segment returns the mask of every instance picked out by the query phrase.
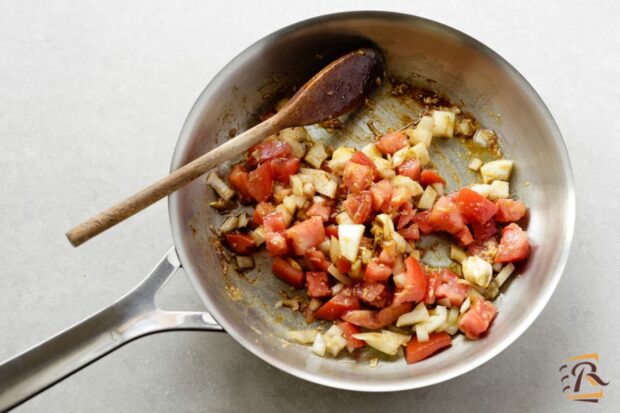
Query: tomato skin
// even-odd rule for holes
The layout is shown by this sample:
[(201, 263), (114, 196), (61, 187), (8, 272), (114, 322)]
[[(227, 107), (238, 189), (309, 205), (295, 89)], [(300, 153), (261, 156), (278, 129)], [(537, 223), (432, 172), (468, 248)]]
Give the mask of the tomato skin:
[(331, 290), (328, 283), (328, 276), (326, 272), (320, 271), (322, 272), (306, 272), (306, 284), (307, 292), (308, 296), (315, 298), (320, 298), (327, 297), (331, 296)]
[(253, 198), (249, 191), (249, 175), (246, 169), (242, 165), (238, 164), (232, 167), (228, 179), (230, 186), (237, 191), (240, 202), (246, 203), (248, 202)]
[(471, 227), (473, 231), (474, 237), (476, 241), (483, 241), (489, 238), (493, 237), (497, 234), (498, 230), (495, 219), (491, 218), (487, 222), (483, 224), (479, 224), (476, 222), (471, 222)]
[(265, 202), (261, 202), (256, 205), (253, 214), (253, 220), (257, 226), (263, 225), (263, 218), (267, 215), (275, 211), (276, 210), (273, 204)]
[(372, 282), (365, 282), (355, 288), (356, 290), (358, 298), (365, 303), (373, 307), (384, 308), (388, 305), (391, 300), (392, 296), (390, 292), (384, 284)]
[(350, 311), (356, 310), (360, 308), (359, 300), (352, 289), (345, 287), (342, 291), (333, 297), (326, 303), (321, 306), (314, 314), (315, 318), (331, 321), (338, 320), (345, 314)]
[(398, 229), (398, 231), (397, 231), (405, 240), (410, 241), (415, 241), (419, 239), (420, 237), (420, 232), (418, 226), (414, 223), (409, 226), (409, 227)]
[(356, 310), (347, 312), (343, 317), (344, 320), (358, 326), (374, 330), (383, 328), (393, 323), (402, 315), (412, 310), (413, 308), (413, 304), (408, 302), (405, 303), (393, 304), (378, 311), (368, 310)]
[(316, 202), (306, 211), (306, 215), (310, 217), (317, 216), (321, 218), (323, 222), (329, 221), (331, 212), (331, 207), (326, 203), (322, 202), (318, 203)]
[(452, 197), (452, 201), (456, 203), (463, 216), (471, 223), (475, 222), (479, 224), (483, 224), (490, 220), (495, 215), (498, 210), (498, 206), (487, 198), (468, 188), (463, 188)]
[(299, 171), (300, 167), (300, 160), (294, 157), (288, 158), (281, 158), (276, 158), (270, 161), (271, 170), (272, 170), (273, 179), (278, 182), (288, 185), (290, 182), (290, 176), (295, 174)]
[(418, 213), (414, 216), (413, 220), (418, 227), (419, 231), (423, 234), (427, 234), (431, 232), (436, 231), (434, 225), (430, 223), (429, 218), (432, 210), (427, 210)]
[(355, 224), (363, 224), (370, 215), (372, 208), (372, 197), (369, 191), (363, 191), (358, 193), (350, 193), (343, 203), (343, 206), (348, 215)]
[(494, 260), (497, 263), (506, 263), (520, 261), (527, 258), (530, 253), (530, 244), (527, 236), (527, 232), (523, 231), (517, 224), (511, 223), (503, 229), (497, 253)]
[(246, 165), (252, 167), (278, 157), (285, 157), (290, 153), (291, 149), (287, 142), (279, 141), (270, 141), (268, 142), (262, 142), (248, 149), (248, 154), (246, 162)]
[(296, 224), (287, 230), (286, 233), (291, 240), (293, 244), (296, 255), (304, 255), (308, 250), (321, 244), (325, 238), (325, 232), (322, 219), (319, 217), (315, 216)]
[(431, 210), (430, 214), (428, 217), (428, 221), (435, 230), (439, 230), (454, 234), (465, 228), (465, 223), (457, 205), (451, 201), (448, 197), (442, 196), (437, 201)]
[(421, 173), (419, 180), (420, 184), (424, 187), (435, 183), (440, 183), (445, 185), (446, 182), (436, 171), (428, 169), (424, 169)]
[(411, 364), (427, 358), (434, 354), (440, 350), (451, 346), (451, 336), (444, 332), (437, 333), (433, 333), (429, 334), (429, 340), (425, 342), (419, 342), (416, 337), (412, 338), (410, 342), (408, 343), (405, 351), (405, 355), (407, 364)]
[(404, 162), (399, 166), (396, 169), (397, 174), (400, 175), (406, 176), (416, 181), (420, 180), (420, 176), (421, 168), (420, 161), (416, 159), (412, 159)]
[(527, 209), (525, 205), (522, 201), (518, 201), (510, 199), (500, 199), (495, 202), (498, 208), (495, 218), (496, 222), (505, 223), (514, 222), (518, 221), (526, 215)]
[(257, 169), (251, 171), (248, 175), (248, 192), (257, 202), (266, 201), (272, 196), (273, 190), (273, 182), (270, 163), (260, 165)]
[(372, 205), (374, 211), (381, 211), (385, 212), (389, 209), (392, 196), (393, 192), (393, 188), (391, 182), (385, 179), (371, 185)]
[(357, 193), (369, 188), (373, 181), (374, 175), (372, 169), (369, 167), (364, 165), (349, 161), (344, 168), (343, 177), (344, 185), (348, 188), (350, 192)]
[(410, 256), (405, 259), (406, 272), (405, 272), (403, 285), (399, 286), (397, 283), (393, 304), (394, 306), (402, 303), (417, 302), (421, 301), (424, 297), (426, 291), (428, 280), (424, 270), (418, 261), (414, 258)]
[(343, 335), (347, 342), (347, 346), (350, 348), (355, 349), (364, 347), (366, 345), (364, 341), (355, 338), (352, 336), (361, 332), (358, 327), (345, 321), (341, 321), (336, 324), (343, 330)]
[(458, 323), (459, 329), (471, 340), (478, 340), (488, 329), (497, 312), (496, 308), (491, 302), (484, 300), (477, 300), (462, 317)]
[(276, 277), (289, 284), (297, 288), (303, 288), (305, 279), (304, 272), (300, 269), (294, 267), (288, 262), (280, 257), (276, 257), (273, 261), (272, 266), (272, 271)]
[(400, 131), (395, 131), (382, 136), (376, 143), (377, 149), (384, 154), (392, 154), (400, 149), (404, 147), (408, 144), (408, 140), (406, 135)]
[(330, 265), (330, 263), (322, 252), (314, 248), (308, 251), (305, 256), (309, 266), (314, 271), (323, 271), (327, 272)]
[(369, 263), (366, 268), (364, 275), (365, 281), (370, 282), (385, 282), (391, 276), (392, 272), (392, 267), (381, 262), (380, 262), (378, 258), (373, 258)]
[(231, 250), (238, 254), (245, 255), (251, 254), (255, 251), (256, 247), (253, 238), (249, 235), (236, 232), (231, 232), (224, 235), (227, 244)]
[(374, 180), (378, 179), (380, 176), (377, 168), (373, 161), (366, 155), (362, 152), (356, 151), (353, 155), (350, 161), (356, 163), (372, 168)]

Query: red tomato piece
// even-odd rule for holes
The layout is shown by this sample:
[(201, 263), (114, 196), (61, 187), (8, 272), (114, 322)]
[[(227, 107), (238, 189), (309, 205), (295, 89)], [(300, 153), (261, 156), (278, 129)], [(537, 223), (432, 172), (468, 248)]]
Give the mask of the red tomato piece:
[(506, 263), (520, 261), (528, 257), (530, 253), (530, 244), (527, 236), (527, 232), (523, 231), (517, 224), (511, 223), (502, 230), (502, 235), (494, 261), (500, 263)]
[(373, 172), (373, 176), (375, 180), (379, 178), (380, 176), (377, 168), (373, 161), (367, 156), (362, 152), (358, 151), (356, 152), (355, 152), (350, 160), (352, 162), (367, 166), (371, 168)]
[(431, 304), (435, 303), (437, 290), (440, 285), (441, 285), (442, 281), (441, 272), (437, 271), (434, 271), (430, 273), (429, 272), (427, 286), (423, 300), (424, 304)]
[(266, 164), (261, 165), (256, 169), (252, 171), (248, 174), (248, 192), (257, 202), (266, 201), (270, 198), (273, 192), (273, 182), (270, 164), (266, 163)]
[(383, 136), (376, 142), (376, 146), (379, 151), (385, 154), (392, 154), (402, 148), (406, 146), (408, 142), (407, 136), (403, 132), (399, 131), (395, 131), (387, 134)]
[(294, 157), (288, 158), (284, 158), (275, 158), (270, 162), (273, 178), (276, 181), (288, 185), (290, 182), (290, 176), (295, 174), (299, 171), (300, 167), (300, 160)]
[(275, 211), (268, 214), (263, 217), (263, 225), (266, 232), (270, 232), (277, 233), (284, 231), (286, 228), (284, 220), (282, 213), (278, 211)]
[(225, 239), (227, 244), (232, 251), (238, 254), (245, 255), (250, 254), (254, 252), (256, 246), (253, 239), (250, 235), (234, 232), (229, 233), (225, 234)]
[(325, 238), (325, 232), (322, 219), (319, 217), (315, 216), (296, 224), (287, 230), (286, 232), (293, 244), (296, 255), (304, 255), (308, 250), (321, 244)]
[(395, 248), (384, 248), (381, 252), (378, 259), (379, 261), (380, 262), (390, 267), (394, 265), (396, 253)]
[(459, 329), (464, 332), (467, 338), (474, 340), (479, 339), (482, 334), (486, 332), (497, 311), (495, 307), (491, 302), (484, 300), (477, 300), (462, 317), (458, 323)]
[(364, 347), (367, 344), (362, 340), (360, 340), (353, 337), (353, 335), (358, 334), (361, 332), (358, 327), (345, 321), (342, 321), (337, 323), (337, 324), (343, 332), (343, 336), (347, 341), (347, 346), (350, 348), (355, 349)]
[(397, 175), (401, 175), (406, 176), (416, 181), (420, 180), (420, 176), (421, 168), (420, 161), (416, 159), (412, 159), (410, 160), (404, 161), (401, 165), (396, 168)]
[(451, 346), (451, 336), (444, 332), (440, 332), (438, 333), (431, 333), (429, 336), (429, 340), (425, 342), (418, 341), (417, 337), (412, 338), (410, 342), (407, 345), (405, 355), (407, 364), (411, 364), (427, 358), (434, 354), (440, 350)]
[(347, 312), (343, 317), (344, 320), (358, 326), (374, 330), (383, 328), (393, 323), (402, 315), (412, 310), (413, 308), (413, 303), (407, 302), (398, 304), (393, 303), (389, 306), (378, 311), (368, 310), (355, 310)]
[(371, 282), (366, 282), (358, 286), (357, 291), (358, 298), (365, 303), (371, 306), (379, 308), (383, 308), (387, 306), (391, 299), (391, 293), (384, 284)]
[(321, 218), (323, 222), (329, 221), (331, 212), (331, 206), (324, 202), (318, 202), (320, 203), (315, 202), (306, 212), (306, 215), (310, 217), (313, 216), (317, 216)]
[(458, 282), (458, 276), (447, 269), (443, 269), (440, 274), (441, 283), (436, 288), (436, 299), (447, 298), (453, 307), (457, 307), (461, 305), (466, 298), (470, 288), (466, 285)]
[(240, 201), (245, 203), (249, 202), (253, 198), (249, 191), (249, 174), (242, 165), (238, 164), (232, 167), (228, 179), (229, 183), (233, 189), (237, 190), (238, 196)]
[(436, 171), (428, 169), (424, 169), (421, 173), (419, 180), (420, 184), (425, 187), (432, 184), (437, 183), (445, 184), (446, 182)]
[(276, 232), (265, 232), (265, 244), (267, 250), (271, 256), (281, 256), (289, 254), (289, 249), (287, 240), (285, 237), (284, 233)]
[(471, 222), (471, 227), (473, 231), (474, 237), (477, 241), (483, 241), (489, 238), (493, 237), (497, 234), (498, 230), (495, 219), (491, 218), (486, 223), (482, 224), (475, 222)]
[(423, 234), (427, 234), (431, 232), (436, 231), (434, 225), (430, 223), (429, 218), (432, 210), (427, 210), (418, 213), (414, 216), (413, 220), (418, 227), (419, 231)]
[(422, 300), (426, 291), (428, 280), (424, 270), (418, 261), (414, 257), (409, 257), (405, 259), (406, 272), (398, 276), (402, 276), (402, 281), (397, 282), (395, 275), (394, 279), (396, 286), (393, 305), (397, 305), (403, 303), (414, 302), (418, 302)]
[[(454, 234), (466, 227), (462, 216), (456, 204), (452, 202), (447, 196), (441, 196), (432, 208), (429, 216), (428, 217), (428, 222), (437, 230), (445, 231), (449, 233)], [(419, 222), (418, 225), (422, 228)]]
[(275, 211), (275, 207), (270, 203), (265, 202), (261, 202), (256, 205), (253, 214), (253, 219), (257, 226), (263, 225), (263, 218), (267, 215)]
[(410, 241), (415, 241), (419, 239), (420, 237), (420, 232), (417, 224), (413, 223), (409, 227), (398, 229), (398, 231), (397, 231), (405, 240)]
[(344, 184), (351, 192), (355, 193), (360, 192), (370, 187), (373, 181), (374, 175), (372, 170), (370, 167), (350, 161), (345, 166), (343, 174), (343, 180)]
[(484, 241), (476, 241), (471, 244), (467, 247), (467, 255), (472, 256), (477, 256), (486, 260), (492, 262), (497, 252), (498, 245), (497, 241), (494, 237), (490, 237)]
[(372, 209), (372, 197), (370, 191), (364, 191), (357, 193), (350, 193), (343, 203), (343, 206), (348, 215), (355, 224), (360, 224), (364, 223), (370, 214)]
[(343, 257), (339, 257), (336, 261), (335, 264), (336, 268), (340, 273), (345, 274), (349, 272), (351, 268), (351, 262), (347, 260), (347, 259)]
[(332, 236), (338, 239), (338, 227), (335, 225), (328, 225), (330, 226), (325, 227), (325, 232), (327, 237), (331, 238)]
[(350, 311), (356, 310), (360, 308), (359, 301), (352, 288), (344, 288), (342, 291), (333, 297), (326, 303), (321, 306), (313, 315), (318, 319), (333, 321), (341, 318), (345, 314)]
[(328, 276), (326, 272), (320, 271), (322, 272), (306, 272), (306, 281), (307, 293), (309, 297), (318, 298), (327, 297), (331, 296), (331, 290), (328, 283)]
[(330, 265), (330, 263), (322, 252), (314, 248), (308, 251), (305, 256), (309, 266), (314, 271), (327, 271)]
[(392, 197), (393, 192), (393, 188), (391, 182), (385, 179), (375, 183), (371, 187), (372, 201), (372, 206), (374, 211), (382, 211), (384, 212), (388, 210), (390, 206), (390, 201)]
[(468, 227), (466, 226), (465, 225), (462, 229), (453, 234), (457, 239), (461, 245), (466, 246), (470, 245), (474, 240), (474, 239)]
[(289, 284), (297, 288), (303, 288), (305, 279), (303, 271), (299, 268), (295, 267), (285, 260), (279, 257), (275, 257), (273, 261), (272, 266), (272, 271), (276, 277)]
[(452, 197), (453, 202), (456, 203), (463, 216), (470, 222), (475, 222), (479, 224), (484, 224), (493, 217), (498, 210), (498, 206), (494, 203), (490, 201), (485, 197), (472, 190), (467, 188), (463, 188)]
[(527, 209), (525, 205), (522, 201), (517, 201), (510, 199), (500, 199), (495, 202), (498, 208), (495, 218), (497, 222), (504, 223), (514, 222), (518, 221), (525, 216)]
[(246, 162), (248, 166), (252, 167), (278, 157), (285, 157), (290, 153), (291, 149), (288, 143), (281, 141), (271, 141), (267, 142), (262, 142), (252, 147), (248, 151), (248, 156)]
[(411, 222), (412, 222), (416, 214), (417, 210), (413, 208), (412, 202), (406, 202), (401, 208), (399, 212), (399, 216), (398, 220), (397, 229), (400, 229), (406, 226)]
[(385, 282), (391, 276), (392, 272), (392, 267), (381, 262), (377, 258), (373, 258), (369, 263), (366, 268), (364, 275), (364, 279), (368, 282)]

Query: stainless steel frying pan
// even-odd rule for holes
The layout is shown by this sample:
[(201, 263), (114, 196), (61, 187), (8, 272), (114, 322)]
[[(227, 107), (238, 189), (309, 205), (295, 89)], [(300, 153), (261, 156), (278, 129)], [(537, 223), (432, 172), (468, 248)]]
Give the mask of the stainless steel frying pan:
[[(273, 106), (274, 102), (341, 52), (373, 42), (385, 51), (390, 73), (413, 83), (443, 91), (501, 135), (504, 153), (518, 164), (512, 183), (513, 191), (530, 206), (529, 235), (534, 251), (521, 273), (496, 302), (500, 312), (487, 338), (474, 342), (457, 339), (452, 348), (415, 365), (407, 365), (401, 360), (383, 360), (377, 368), (345, 359), (322, 359), (310, 353), (307, 348), (283, 342), (284, 331), (305, 326), (301, 316), (286, 309), (273, 309), (283, 285), (270, 274), (266, 260), (260, 260), (254, 272), (240, 276), (219, 259), (211, 241), (210, 224), (217, 224), (222, 218), (206, 206), (213, 195), (201, 179), (173, 194), (168, 200), (174, 246), (139, 286), (111, 306), (0, 366), (0, 410), (16, 405), (131, 340), (152, 333), (175, 330), (195, 330), (226, 331), (251, 352), (284, 371), (310, 381), (338, 388), (363, 391), (391, 391), (417, 388), (447, 380), (475, 368), (501, 352), (528, 328), (548, 301), (559, 280), (566, 261), (573, 232), (575, 207), (571, 167), (562, 137), (548, 109), (525, 79), (500, 56), (465, 34), (429, 20), (401, 14), (378, 12), (353, 12), (318, 17), (281, 29), (249, 47), (223, 68), (201, 94), (185, 121), (174, 153), (171, 169), (176, 169), (227, 139), (231, 130), (243, 130), (256, 121), (256, 115)], [(375, 110), (353, 114), (344, 131), (332, 136), (317, 128), (309, 128), (311, 133), (330, 140), (342, 135), (358, 143), (370, 137), (365, 121), (372, 119), (382, 128), (402, 126), (407, 116), (414, 119), (416, 107), (407, 103), (394, 104), (385, 90), (377, 92)], [(171, 312), (159, 310), (154, 303), (155, 294), (181, 265), (209, 312)], [(445, 146), (438, 166), (449, 177), (460, 171), (464, 182), (473, 179), (458, 160), (459, 150)]]

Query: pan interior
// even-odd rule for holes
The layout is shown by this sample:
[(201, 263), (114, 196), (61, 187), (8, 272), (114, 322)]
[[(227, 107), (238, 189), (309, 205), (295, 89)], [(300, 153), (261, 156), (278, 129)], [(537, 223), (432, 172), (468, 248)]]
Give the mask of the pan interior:
[[(263, 359), (289, 372), (312, 381), (336, 387), (369, 391), (395, 390), (419, 387), (448, 379), (476, 367), (502, 350), (524, 331), (543, 308), (560, 277), (572, 234), (574, 207), (570, 167), (560, 134), (545, 106), (524, 79), (499, 57), (473, 39), (439, 24), (415, 17), (388, 13), (370, 12), (331, 15), (303, 22), (275, 33), (251, 46), (224, 68), (199, 97), (184, 126), (175, 152), (172, 169), (182, 165), (257, 122), (257, 116), (273, 106), (280, 97), (288, 95), (322, 66), (344, 51), (374, 43), (386, 52), (389, 73), (416, 85), (444, 93), (467, 112), (473, 113), (482, 124), (498, 131), (505, 156), (516, 161), (516, 169), (511, 182), (512, 191), (531, 208), (528, 232), (533, 248), (532, 256), (518, 276), (497, 300), (499, 314), (488, 336), (477, 342), (468, 342), (459, 336), (451, 349), (427, 360), (408, 367), (402, 359), (382, 359), (376, 369), (363, 360), (356, 362), (347, 357), (328, 359), (315, 356), (305, 347), (283, 341), (285, 330), (308, 328), (301, 315), (284, 308), (274, 309), (284, 285), (271, 274), (268, 256), (260, 256), (255, 271), (240, 275), (227, 262), (218, 258), (210, 226), (218, 227), (223, 218), (207, 205), (215, 197), (203, 178), (176, 192), (170, 199), (170, 213), (176, 247), (186, 271), (209, 310), (234, 338)], [(385, 82), (373, 98), (374, 109), (365, 109), (352, 114), (341, 131), (330, 132), (318, 127), (308, 127), (310, 134), (333, 144), (344, 143), (359, 147), (373, 137), (366, 123), (371, 119), (378, 129), (398, 128), (417, 117), (421, 108), (413, 101), (391, 98), (389, 82)], [(476, 176), (466, 168), (467, 157), (462, 146), (436, 139), (434, 164), (448, 179), (448, 189), (474, 182)]]

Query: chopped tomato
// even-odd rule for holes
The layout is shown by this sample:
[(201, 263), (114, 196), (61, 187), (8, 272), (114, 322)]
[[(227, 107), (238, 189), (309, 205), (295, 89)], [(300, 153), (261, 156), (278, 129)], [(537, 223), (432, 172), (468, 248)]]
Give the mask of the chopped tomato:
[(396, 169), (397, 174), (400, 175), (406, 176), (414, 180), (418, 181), (420, 178), (420, 174), (421, 168), (420, 161), (416, 159), (412, 159), (404, 162), (399, 166)]
[[(434, 229), (448, 232), (454, 234), (466, 227), (458, 207), (456, 204), (452, 202), (447, 196), (441, 196), (431, 210), (428, 221)], [(421, 227), (420, 223), (417, 224)]]
[(348, 215), (355, 224), (363, 224), (371, 213), (372, 205), (372, 197), (369, 191), (363, 191), (358, 193), (350, 193), (343, 203), (343, 206)]
[(290, 176), (295, 174), (299, 171), (300, 165), (300, 160), (294, 157), (290, 158), (284, 158), (280, 157), (274, 159), (270, 162), (273, 178), (276, 181), (288, 185), (290, 181)]
[(313, 271), (327, 271), (330, 265), (330, 263), (322, 252), (314, 248), (308, 250), (305, 256), (309, 266)]
[(405, 240), (410, 241), (415, 241), (419, 239), (420, 237), (420, 232), (417, 224), (413, 223), (409, 227), (398, 229), (398, 231), (397, 231)]
[(485, 224), (480, 224), (476, 222), (471, 222), (471, 227), (473, 231), (474, 238), (479, 241), (483, 241), (491, 237), (493, 237), (497, 234), (498, 230), (495, 219), (491, 218)]
[(497, 311), (495, 307), (491, 302), (484, 300), (477, 300), (461, 318), (458, 324), (459, 329), (465, 333), (466, 337), (472, 340), (475, 340), (480, 338), (482, 334), (486, 332)]
[(367, 282), (385, 282), (389, 278), (392, 273), (392, 267), (381, 262), (377, 258), (373, 258), (367, 266), (365, 271), (364, 278)]
[(316, 202), (306, 211), (306, 215), (310, 217), (313, 216), (317, 216), (321, 218), (323, 222), (328, 222), (330, 217), (331, 211), (331, 206), (324, 202)]
[(230, 249), (234, 251), (235, 253), (245, 255), (253, 253), (255, 249), (255, 245), (254, 240), (250, 235), (235, 232), (231, 232), (226, 234), (225, 235), (226, 242)]
[(291, 149), (288, 143), (281, 141), (271, 141), (267, 142), (262, 142), (254, 146), (248, 150), (248, 156), (246, 162), (248, 166), (252, 167), (278, 157), (285, 157), (290, 153)]
[(232, 167), (228, 179), (229, 183), (233, 189), (237, 191), (239, 198), (240, 202), (247, 202), (251, 200), (252, 196), (249, 190), (249, 175), (247, 171), (242, 165), (238, 164)]
[(466, 298), (470, 288), (466, 284), (458, 283), (459, 277), (447, 269), (443, 269), (440, 274), (441, 282), (436, 288), (436, 299), (447, 298), (453, 307), (457, 307), (461, 305)]
[(285, 260), (279, 257), (273, 258), (272, 271), (276, 277), (289, 284), (297, 288), (302, 288), (304, 285), (304, 275), (303, 271), (299, 268), (295, 267)]
[(359, 301), (352, 288), (344, 288), (343, 290), (333, 297), (326, 303), (321, 306), (313, 315), (318, 319), (333, 321), (341, 318), (345, 314), (350, 311), (359, 309), (360, 307)]
[(432, 210), (427, 210), (418, 213), (414, 216), (413, 220), (417, 225), (421, 233), (426, 234), (435, 231), (434, 225), (430, 223), (429, 218)]
[(393, 188), (391, 183), (387, 178), (376, 183), (371, 186), (372, 201), (373, 211), (381, 211), (385, 212), (390, 206), (390, 201), (392, 197), (393, 192)]
[(445, 184), (446, 182), (436, 171), (428, 169), (424, 169), (421, 173), (419, 180), (420, 184), (423, 186), (432, 185), (430, 184), (438, 183)]
[(273, 180), (270, 166), (268, 163), (259, 166), (259, 167), (248, 174), (248, 192), (257, 202), (266, 201), (270, 198), (273, 192)]
[(500, 199), (495, 202), (498, 208), (495, 218), (497, 222), (504, 223), (514, 222), (518, 221), (525, 216), (527, 210), (525, 204), (521, 201), (517, 201), (510, 199)]
[(338, 227), (335, 225), (330, 225), (326, 227), (325, 226), (325, 230), (326, 236), (331, 238), (332, 236), (336, 238), (338, 238)]
[(424, 342), (418, 341), (417, 337), (412, 338), (407, 345), (405, 353), (407, 364), (411, 364), (427, 358), (434, 354), (440, 350), (451, 346), (451, 336), (444, 332), (437, 333), (433, 333), (429, 335), (429, 340)]
[(412, 222), (416, 214), (417, 210), (413, 208), (412, 202), (406, 202), (401, 208), (400, 212), (399, 210), (397, 229), (400, 229), (406, 226), (411, 222)]
[(379, 308), (383, 308), (387, 306), (391, 299), (391, 294), (387, 287), (384, 284), (371, 282), (365, 282), (359, 286), (356, 291), (359, 299), (371, 306)]
[(408, 140), (406, 135), (400, 131), (395, 131), (387, 134), (383, 136), (376, 142), (376, 146), (378, 150), (385, 154), (392, 154), (400, 149), (404, 147), (408, 144)]
[(275, 211), (268, 214), (263, 217), (263, 225), (266, 232), (270, 232), (277, 233), (284, 231), (286, 228), (284, 220), (282, 213), (278, 211)]
[(302, 222), (296, 224), (287, 230), (286, 232), (288, 236), (292, 241), (296, 255), (304, 255), (309, 249), (317, 246), (322, 243), (325, 238), (325, 231), (323, 225), (322, 218), (314, 216)]
[(351, 268), (351, 262), (347, 260), (347, 259), (343, 257), (340, 257), (336, 260), (335, 265), (337, 269), (340, 273), (345, 274), (349, 272)]
[(467, 246), (467, 255), (472, 256), (477, 256), (489, 262), (492, 262), (497, 252), (498, 243), (494, 237), (490, 237), (484, 241), (476, 241)]
[(265, 202), (261, 202), (256, 205), (253, 214), (253, 219), (256, 225), (263, 225), (263, 218), (270, 213), (274, 212), (276, 210), (274, 206), (270, 203)]
[(344, 185), (352, 192), (357, 193), (369, 188), (373, 181), (374, 175), (372, 170), (370, 167), (357, 163), (349, 161), (344, 168), (343, 177)]
[(474, 241), (474, 239), (468, 227), (464, 226), (461, 230), (457, 231), (454, 235), (458, 240), (460, 244), (464, 246), (468, 246), (470, 244)]
[(437, 290), (441, 284), (443, 280), (442, 279), (441, 272), (437, 271), (433, 271), (429, 273), (428, 278), (427, 287), (422, 301), (426, 304), (431, 304), (435, 303)]
[(372, 160), (362, 152), (358, 151), (356, 151), (350, 160), (352, 162), (367, 166), (371, 168), (373, 172), (373, 176), (375, 180), (380, 177), (378, 170), (376, 166)]
[(406, 270), (404, 274), (402, 281), (398, 282), (395, 275), (394, 279), (396, 286), (396, 290), (393, 304), (398, 304), (410, 302), (417, 302), (422, 300), (426, 291), (428, 281), (424, 270), (416, 259), (410, 256), (405, 261)]
[(391, 248), (385, 247), (381, 252), (378, 258), (380, 262), (386, 265), (391, 267), (394, 265), (396, 253), (395, 248)]
[(511, 223), (502, 230), (502, 235), (494, 261), (500, 263), (506, 263), (520, 261), (528, 257), (530, 253), (530, 246), (527, 235), (527, 232), (523, 231), (517, 224)]
[(498, 206), (494, 203), (490, 201), (485, 197), (472, 190), (467, 188), (463, 188), (451, 198), (455, 204), (456, 203), (463, 216), (470, 222), (475, 222), (479, 224), (483, 224), (493, 217), (498, 210)]
[(271, 256), (281, 256), (289, 254), (289, 248), (287, 240), (284, 233), (276, 232), (265, 232), (265, 242), (267, 250)]
[(356, 310), (347, 312), (343, 317), (344, 320), (358, 326), (370, 329), (381, 329), (393, 323), (402, 315), (412, 310), (413, 304), (408, 302), (397, 304), (393, 303), (389, 306), (378, 311), (368, 310)]
[(361, 332), (358, 327), (345, 321), (337, 322), (338, 327), (343, 331), (343, 335), (347, 342), (347, 346), (352, 349), (355, 349), (364, 347), (367, 344), (363, 341), (355, 338), (352, 336)]
[(322, 272), (306, 272), (306, 282), (307, 292), (308, 296), (316, 298), (328, 297), (331, 296), (331, 290), (328, 283), (328, 276), (326, 272), (320, 271)]

